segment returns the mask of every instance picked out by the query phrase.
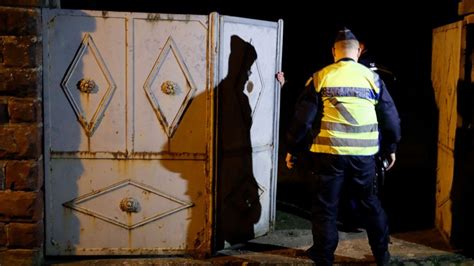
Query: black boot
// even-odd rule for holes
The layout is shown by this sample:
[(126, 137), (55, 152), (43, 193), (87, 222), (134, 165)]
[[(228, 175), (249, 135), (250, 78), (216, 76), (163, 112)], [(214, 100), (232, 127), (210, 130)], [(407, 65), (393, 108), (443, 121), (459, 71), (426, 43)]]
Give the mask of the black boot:
[(377, 256), (375, 257), (377, 266), (384, 266), (389, 265), (390, 258), (390, 254), (387, 250), (383, 255), (384, 256)]

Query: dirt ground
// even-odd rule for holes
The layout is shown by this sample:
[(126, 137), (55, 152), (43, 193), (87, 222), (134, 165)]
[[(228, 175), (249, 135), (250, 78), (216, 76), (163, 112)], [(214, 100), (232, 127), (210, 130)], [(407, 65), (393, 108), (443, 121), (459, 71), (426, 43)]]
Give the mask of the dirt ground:
[[(176, 257), (107, 258), (60, 259), (48, 259), (45, 265), (184, 265), (313, 265), (312, 261), (305, 256), (304, 252), (312, 243), (310, 222), (303, 217), (287, 212), (279, 210), (277, 213), (276, 226), (274, 231), (264, 236), (255, 239), (246, 244), (232, 246), (220, 251), (213, 257), (206, 259), (195, 259), (183, 256)], [(420, 231), (399, 233), (391, 235), (390, 251), (392, 255), (390, 265), (474, 265), (474, 260), (463, 256), (450, 249), (436, 229), (429, 229)], [(352, 233), (340, 232), (340, 241), (336, 253), (335, 265), (375, 265), (367, 241), (366, 234), (362, 229), (360, 232)]]

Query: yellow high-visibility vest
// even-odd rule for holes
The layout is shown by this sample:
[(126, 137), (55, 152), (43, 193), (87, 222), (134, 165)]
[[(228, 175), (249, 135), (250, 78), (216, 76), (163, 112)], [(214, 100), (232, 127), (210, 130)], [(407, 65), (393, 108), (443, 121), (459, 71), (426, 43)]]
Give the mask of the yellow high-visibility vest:
[(323, 107), (322, 110), (322, 118), (319, 132), (314, 139), (310, 151), (318, 153), (325, 153), (341, 155), (372, 155), (377, 153), (379, 148), (379, 138), (378, 125), (375, 108), (380, 92), (380, 80), (376, 74), (364, 66), (351, 60), (343, 60), (328, 66), (317, 72), (313, 75), (313, 79), (315, 90), (321, 97)]

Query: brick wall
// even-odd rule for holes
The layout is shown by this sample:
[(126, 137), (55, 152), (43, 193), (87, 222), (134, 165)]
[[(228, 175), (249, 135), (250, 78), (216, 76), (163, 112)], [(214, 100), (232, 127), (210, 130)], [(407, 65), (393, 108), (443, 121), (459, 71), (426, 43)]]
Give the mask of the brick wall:
[(0, 0), (0, 265), (37, 265), (41, 264), (44, 236), (43, 162), (42, 155), (42, 60), (41, 12), (39, 8), (44, 4), (42, 0)]

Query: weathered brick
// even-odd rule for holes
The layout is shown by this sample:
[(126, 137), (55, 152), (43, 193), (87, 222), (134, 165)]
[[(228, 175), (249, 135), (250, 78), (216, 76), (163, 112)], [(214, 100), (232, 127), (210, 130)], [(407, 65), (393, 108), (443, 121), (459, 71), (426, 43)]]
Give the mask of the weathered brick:
[(39, 161), (30, 160), (26, 161), (9, 161), (6, 167), (6, 183), (5, 187), (11, 190), (34, 191), (40, 188), (43, 180), (42, 165), (42, 160)]
[(0, 158), (25, 159), (38, 159), (41, 155), (41, 130), (35, 125), (24, 125), (20, 124), (18, 125), (0, 125)]
[[(40, 13), (39, 9), (23, 8), (0, 7), (0, 35), (10, 35), (14, 36), (29, 35), (37, 35), (40, 31)], [(5, 0), (11, 2), (18, 2), (18, 0)]]
[(46, 0), (1, 0), (0, 2), (2, 5), (9, 6), (30, 7), (42, 7), (45, 2), (49, 2)]
[(1, 37), (0, 35), (0, 66), (3, 66), (3, 51), (5, 50), (4, 47), (4, 41), (5, 37)]
[[(35, 99), (31, 99), (11, 98), (8, 102), (8, 111), (10, 122), (40, 122), (41, 116), (41, 108), (40, 103)], [(1, 107), (1, 101), (0, 104)]]
[(8, 123), (9, 122), (8, 107), (8, 100), (9, 99), (0, 97), (0, 124)]
[(42, 192), (5, 191), (0, 191), (0, 202), (3, 204), (0, 204), (0, 221), (6, 222), (13, 221), (40, 221), (43, 217), (43, 207), (44, 209)]
[(6, 245), (7, 241), (6, 227), (5, 223), (0, 223), (0, 247), (4, 247)]
[(8, 266), (12, 265), (17, 266), (31, 266), (42, 265), (41, 261), (42, 259), (42, 249), (30, 249), (32, 250), (19, 249), (17, 250), (15, 249), (10, 250), (0, 251), (0, 262), (2, 262), (2, 265)]
[(7, 161), (0, 161), (0, 190), (4, 190), (5, 189), (6, 179), (6, 169)]
[(42, 52), (40, 43), (37, 36), (13, 36), (9, 37), (3, 37), (3, 43), (2, 47), (3, 51), (1, 51), (3, 64), (4, 67), (35, 67), (41, 65), (42, 57)]
[(6, 95), (24, 97), (38, 97), (42, 94), (41, 90), (42, 86), (41, 72), (39, 68), (30, 69), (10, 68), (0, 68), (0, 80), (3, 82), (0, 82), (0, 95)]
[(10, 155), (10, 157), (16, 153), (18, 149), (17, 145), (14, 140), (14, 131), (10, 129), (5, 126), (0, 125), (0, 158), (4, 158), (8, 155)]
[(27, 249), (40, 247), (43, 240), (43, 225), (42, 221), (35, 223), (10, 223), (7, 227), (7, 246), (10, 248), (23, 248)]

